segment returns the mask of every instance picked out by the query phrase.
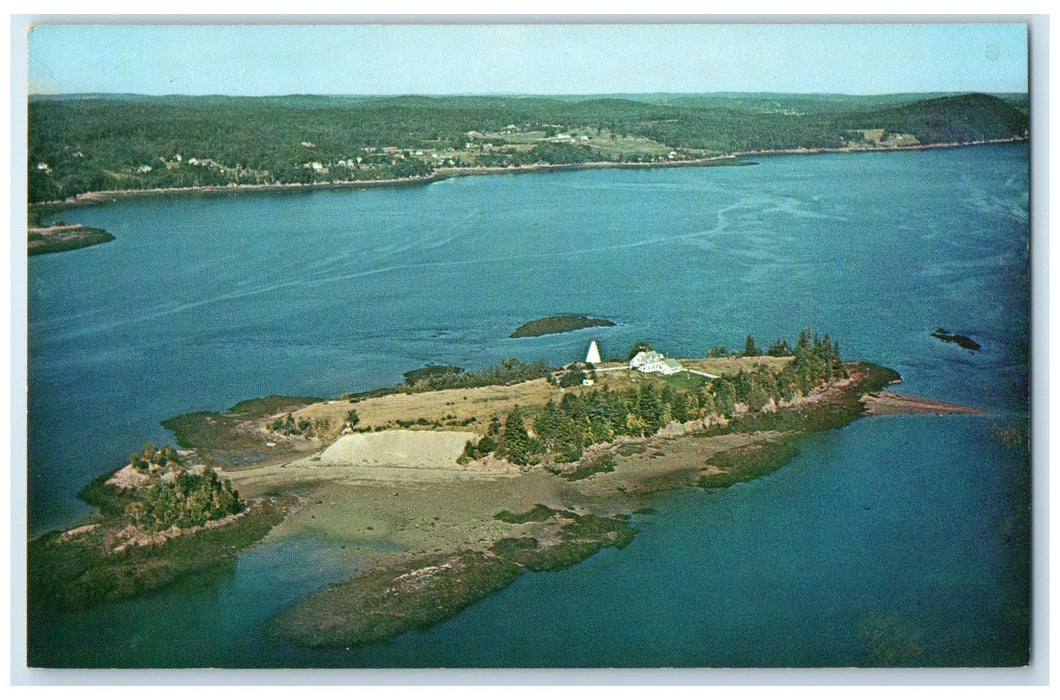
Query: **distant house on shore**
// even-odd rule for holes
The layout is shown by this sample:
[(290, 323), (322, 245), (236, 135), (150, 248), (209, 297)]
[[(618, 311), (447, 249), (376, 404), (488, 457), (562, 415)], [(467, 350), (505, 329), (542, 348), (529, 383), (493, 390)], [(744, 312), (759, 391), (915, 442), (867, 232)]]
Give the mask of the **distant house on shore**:
[(657, 373), (665, 375), (672, 375), (684, 371), (684, 369), (677, 360), (671, 358), (667, 358), (661, 353), (651, 350), (638, 352), (629, 362), (629, 369), (634, 369), (643, 373)]

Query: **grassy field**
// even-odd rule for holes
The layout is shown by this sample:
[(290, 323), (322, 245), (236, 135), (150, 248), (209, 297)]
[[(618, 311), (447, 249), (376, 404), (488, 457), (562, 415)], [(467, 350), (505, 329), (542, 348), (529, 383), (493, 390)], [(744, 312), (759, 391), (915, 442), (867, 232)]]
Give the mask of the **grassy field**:
[(680, 360), (681, 364), (687, 368), (718, 376), (734, 375), (741, 371), (751, 371), (758, 367), (764, 367), (776, 374), (794, 359), (793, 357), (781, 357), (761, 356), (759, 357), (721, 358), (704, 358), (684, 359)]
[[(614, 133), (606, 129), (583, 127), (561, 132), (571, 137), (571, 142), (587, 146), (593, 151), (599, 153), (602, 161), (611, 160), (620, 156), (663, 157), (673, 150), (671, 147), (646, 137)], [(486, 133), (479, 140), (483, 142), (503, 141), (522, 149), (529, 150), (534, 144), (552, 139), (542, 130), (510, 133)]]
[(329, 421), (335, 430), (340, 429), (350, 410), (356, 410), (359, 419), (358, 430), (395, 428), (466, 430), (483, 433), (494, 415), (505, 414), (517, 405), (524, 407), (542, 405), (550, 399), (558, 399), (561, 391), (543, 378), (509, 386), (491, 386), (406, 394), (400, 393), (365, 399), (354, 402), (336, 400), (315, 403), (295, 411), (294, 418), (324, 419)]
[[(356, 428), (363, 430), (403, 428), (420, 429), (467, 430), (483, 434), (494, 416), (503, 417), (517, 405), (532, 413), (549, 400), (560, 401), (564, 392), (583, 393), (606, 388), (618, 391), (647, 382), (659, 384), (666, 383), (682, 388), (691, 388), (703, 385), (708, 379), (697, 375), (684, 373), (666, 377), (625, 370), (625, 364), (603, 363), (594, 385), (561, 389), (542, 379), (506, 386), (494, 386), (411, 394), (400, 393), (364, 399), (353, 403), (337, 400), (313, 403), (294, 412), (294, 418), (327, 419), (337, 433), (351, 408), (356, 410), (360, 421)], [(726, 358), (680, 360), (684, 367), (719, 376), (732, 375), (762, 366), (778, 371), (793, 358), (757, 357), (733, 359)]]

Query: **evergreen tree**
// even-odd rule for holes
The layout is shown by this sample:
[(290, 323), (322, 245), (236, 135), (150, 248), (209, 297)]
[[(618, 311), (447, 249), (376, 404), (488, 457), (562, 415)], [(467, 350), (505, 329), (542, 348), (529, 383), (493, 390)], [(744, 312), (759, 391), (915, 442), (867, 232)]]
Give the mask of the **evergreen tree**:
[(679, 423), (683, 423), (692, 419), (689, 403), (690, 403), (688, 394), (683, 392), (678, 392), (669, 403), (671, 416), (673, 420)]
[(756, 346), (752, 335), (748, 334), (746, 338), (744, 351), (743, 355), (746, 357), (756, 357), (761, 355), (762, 353), (761, 349)]
[(530, 437), (526, 429), (521, 409), (517, 405), (508, 415), (504, 425), (502, 440), (501, 444), (504, 456), (512, 463), (521, 466), (536, 463), (540, 452), (539, 446)]
[(726, 378), (722, 377), (712, 381), (712, 388), (714, 395), (714, 411), (727, 418), (731, 418), (735, 414), (736, 393), (734, 384)]
[(770, 346), (767, 352), (768, 355), (774, 357), (784, 357), (791, 356), (793, 353), (786, 340), (782, 340), (778, 339), (775, 343)]
[(662, 402), (649, 383), (641, 384), (637, 397), (634, 413), (642, 424), (642, 432), (645, 436), (655, 434), (665, 423), (665, 417)]

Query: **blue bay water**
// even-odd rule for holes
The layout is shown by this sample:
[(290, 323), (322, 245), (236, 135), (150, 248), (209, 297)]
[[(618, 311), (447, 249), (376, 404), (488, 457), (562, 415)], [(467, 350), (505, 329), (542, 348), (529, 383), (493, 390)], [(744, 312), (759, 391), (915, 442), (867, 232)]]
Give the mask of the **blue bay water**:
[[(589, 171), (454, 179), (418, 188), (134, 200), (63, 212), (63, 219), (102, 227), (118, 236), (114, 243), (29, 261), (29, 524), (31, 533), (67, 525), (88, 512), (75, 493), (93, 477), (116, 467), (146, 440), (173, 441), (158, 421), (185, 411), (223, 409), (245, 398), (273, 393), (329, 396), (396, 383), (403, 372), (433, 361), (481, 368), (508, 356), (564, 363), (581, 356), (594, 337), (607, 358), (644, 339), (671, 355), (696, 355), (717, 344), (741, 347), (748, 332), (764, 345), (809, 326), (838, 340), (845, 357), (877, 361), (901, 372), (904, 392), (987, 408), (990, 416), (872, 418), (807, 441), (796, 461), (767, 478), (721, 491), (659, 495), (655, 513), (637, 520), (638, 538), (623, 551), (607, 550), (565, 572), (529, 575), (428, 632), (349, 652), (314, 652), (261, 640), (260, 623), (292, 600), (350, 575), (357, 560), (322, 543), (269, 542), (244, 554), (233, 569), (179, 589), (87, 612), (31, 620), (30, 656), (44, 666), (687, 666), (1018, 663), (1026, 653), (1027, 546), (1025, 541), (1027, 450), (1000, 443), (997, 429), (1026, 421), (1029, 286), (1026, 148), (1007, 146), (925, 152), (764, 158), (751, 167)], [(525, 320), (560, 313), (583, 313), (611, 318), (618, 326), (527, 340), (506, 337)], [(971, 336), (983, 345), (976, 354), (930, 337), (936, 325)]]

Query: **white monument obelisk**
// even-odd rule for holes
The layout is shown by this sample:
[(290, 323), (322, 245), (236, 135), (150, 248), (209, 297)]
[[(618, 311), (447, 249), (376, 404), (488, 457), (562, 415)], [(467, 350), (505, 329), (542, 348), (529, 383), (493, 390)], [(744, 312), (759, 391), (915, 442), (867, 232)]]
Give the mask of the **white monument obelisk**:
[(592, 340), (590, 345), (584, 363), (596, 365), (601, 364), (602, 361), (596, 341)]

